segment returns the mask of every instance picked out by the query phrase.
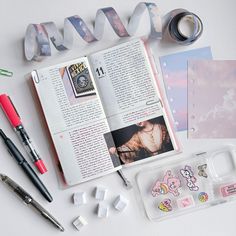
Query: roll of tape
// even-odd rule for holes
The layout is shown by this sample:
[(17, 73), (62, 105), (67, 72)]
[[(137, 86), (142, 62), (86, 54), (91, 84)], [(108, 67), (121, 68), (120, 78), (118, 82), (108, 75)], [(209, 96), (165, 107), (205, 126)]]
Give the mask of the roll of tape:
[(203, 25), (201, 20), (198, 16), (193, 13), (186, 11), (184, 11), (177, 14), (172, 18), (170, 20), (168, 23), (168, 31), (171, 37), (175, 42), (186, 45), (190, 44), (196, 41), (201, 35), (203, 31)]
[[(155, 3), (151, 3), (141, 2), (136, 6), (127, 26), (126, 28), (115, 10), (111, 7), (103, 8), (98, 10), (95, 19), (94, 31), (92, 33), (82, 18), (77, 15), (65, 18), (64, 23), (64, 34), (62, 35), (56, 26), (54, 22), (49, 22), (38, 24), (30, 24), (27, 28), (24, 43), (24, 49), (26, 60), (40, 60), (46, 56), (50, 56), (51, 54), (50, 40), (54, 47), (59, 51), (63, 51), (72, 48), (73, 42), (73, 29), (77, 32), (83, 40), (89, 43), (100, 40), (103, 35), (105, 22), (108, 21), (116, 34), (121, 38), (133, 36), (137, 29), (142, 16), (147, 10), (150, 24), (150, 29), (149, 38), (161, 40), (163, 30), (167, 30), (172, 39), (181, 44), (190, 44), (197, 40), (201, 35), (203, 28), (200, 18), (194, 14), (182, 9), (173, 10), (164, 17), (165, 20), (163, 25), (159, 10)], [(184, 20), (192, 22), (194, 31), (189, 37), (181, 26)]]

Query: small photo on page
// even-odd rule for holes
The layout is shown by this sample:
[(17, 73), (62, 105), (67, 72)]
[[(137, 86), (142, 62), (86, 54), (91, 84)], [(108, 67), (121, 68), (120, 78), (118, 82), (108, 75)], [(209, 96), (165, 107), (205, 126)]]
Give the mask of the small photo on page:
[(66, 92), (67, 95), (71, 105), (73, 105), (79, 102), (81, 102), (86, 101), (91, 99), (91, 96), (93, 99), (95, 94), (96, 95), (91, 76), (87, 65), (85, 61), (81, 61), (81, 62), (64, 67), (60, 69), (60, 72)]
[(122, 164), (128, 164), (167, 152), (174, 150), (163, 116), (162, 116), (151, 119), (143, 121), (133, 125), (116, 130), (111, 132), (116, 148), (116, 149), (110, 147), (109, 152), (116, 152), (119, 157)]

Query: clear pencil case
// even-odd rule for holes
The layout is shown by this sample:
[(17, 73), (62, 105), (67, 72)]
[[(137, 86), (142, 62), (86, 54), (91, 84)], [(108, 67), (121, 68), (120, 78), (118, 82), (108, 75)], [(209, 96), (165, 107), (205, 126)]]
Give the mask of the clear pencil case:
[(163, 220), (175, 216), (194, 211), (195, 210), (202, 209), (219, 204), (236, 199), (236, 146), (228, 146), (220, 149), (194, 154), (187, 158), (174, 163), (172, 161), (170, 164), (151, 168), (143, 170), (137, 174), (136, 179), (140, 198), (147, 217), (151, 220)]

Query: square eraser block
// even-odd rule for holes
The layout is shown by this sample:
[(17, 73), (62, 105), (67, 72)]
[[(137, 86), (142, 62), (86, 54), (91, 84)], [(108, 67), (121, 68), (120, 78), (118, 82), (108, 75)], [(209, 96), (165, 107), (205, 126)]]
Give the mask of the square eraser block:
[(106, 188), (99, 186), (97, 186), (95, 190), (95, 198), (98, 200), (102, 200), (100, 201), (105, 200), (108, 190)]
[(73, 224), (78, 231), (80, 231), (84, 226), (88, 224), (86, 220), (81, 216), (77, 217), (73, 222)]
[(97, 207), (97, 215), (99, 218), (103, 218), (108, 217), (109, 206), (107, 204), (103, 203), (99, 203)]
[(113, 207), (114, 206), (116, 210), (121, 211), (123, 211), (127, 206), (129, 202), (128, 200), (121, 195), (119, 195), (115, 200), (113, 203)]
[(74, 193), (73, 196), (73, 201), (75, 205), (81, 205), (86, 204), (87, 200), (86, 199), (86, 193), (84, 192), (76, 192), (78, 193)]

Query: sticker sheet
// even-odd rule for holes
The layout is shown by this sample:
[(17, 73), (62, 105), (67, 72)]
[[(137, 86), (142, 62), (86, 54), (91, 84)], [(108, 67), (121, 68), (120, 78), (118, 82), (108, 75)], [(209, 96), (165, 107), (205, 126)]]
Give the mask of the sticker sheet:
[(202, 209), (236, 199), (236, 181), (235, 183), (236, 146), (227, 146), (216, 150), (200, 152), (190, 156), (187, 158), (177, 162), (145, 169), (139, 172), (136, 177), (137, 187), (138, 185), (140, 203), (143, 203), (143, 208), (147, 216), (151, 220), (162, 220), (200, 209)]
[(189, 138), (235, 138), (236, 136), (235, 129), (236, 131), (236, 61), (218, 61), (198, 60), (194, 60), (188, 62), (188, 134)]
[(160, 57), (160, 63), (167, 97), (175, 122), (177, 130), (180, 131), (187, 130), (187, 61), (190, 59), (212, 59), (212, 56), (210, 47), (201, 48), (188, 51), (182, 52)]

